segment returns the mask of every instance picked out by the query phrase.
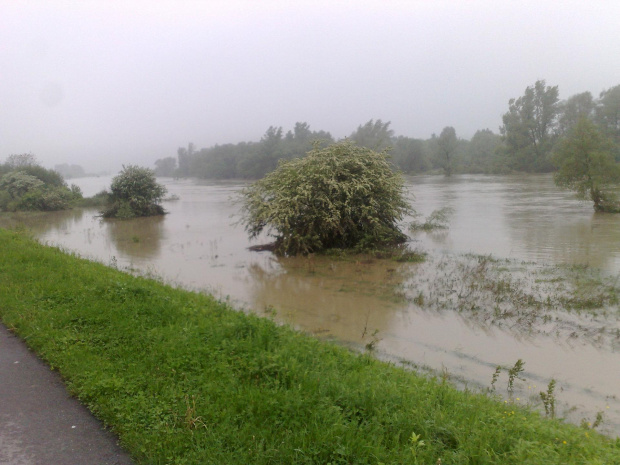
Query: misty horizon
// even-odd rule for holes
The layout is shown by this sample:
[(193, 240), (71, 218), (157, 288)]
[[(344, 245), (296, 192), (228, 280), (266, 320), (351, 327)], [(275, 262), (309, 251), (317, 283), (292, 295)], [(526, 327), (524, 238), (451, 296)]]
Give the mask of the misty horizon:
[(89, 171), (117, 171), (122, 164), (134, 163), (151, 167), (156, 159), (176, 156), (177, 148), (192, 142), (198, 148), (260, 139), (270, 125), (290, 130), (297, 122), (307, 122), (313, 131), (325, 130), (340, 140), (371, 119), (389, 121), (396, 135), (425, 139), (453, 125), (459, 137), (468, 139), (481, 128), (498, 132), (509, 102), (540, 78), (560, 89), (560, 99), (588, 90), (595, 96), (620, 82), (620, 63), (615, 59), (620, 43), (617, 27), (620, 4), (611, 1), (573, 2), (444, 1), (434, 2), (411, 1), (335, 3), (327, 2), (169, 2), (130, 1), (125, 3), (90, 1), (73, 4), (0, 0), (0, 62), (3, 71), (0, 95), (0, 161), (15, 153), (33, 153), (44, 166), (79, 164)]

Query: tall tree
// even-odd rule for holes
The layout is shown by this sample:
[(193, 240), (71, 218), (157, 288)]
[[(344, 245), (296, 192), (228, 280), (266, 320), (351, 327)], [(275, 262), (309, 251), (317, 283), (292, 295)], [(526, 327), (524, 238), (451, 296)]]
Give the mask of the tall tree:
[(380, 151), (385, 149), (391, 145), (394, 131), (389, 128), (391, 122), (387, 122), (383, 123), (381, 119), (375, 121), (370, 119), (365, 125), (361, 125), (350, 135), (350, 139), (359, 146), (368, 148), (376, 151)]
[(571, 131), (568, 136), (562, 139), (552, 159), (559, 168), (554, 178), (556, 185), (575, 191), (580, 198), (594, 201), (594, 210), (618, 212), (619, 208), (616, 197), (609, 188), (620, 180), (620, 169), (612, 154), (610, 141), (588, 118), (581, 118)]
[(393, 163), (401, 170), (406, 173), (420, 173), (429, 169), (430, 167), (427, 145), (424, 140), (415, 139), (403, 136), (399, 136), (393, 140), (393, 148), (391, 152)]
[(476, 173), (501, 173), (505, 170), (500, 161), (498, 155), (498, 150), (502, 143), (501, 137), (489, 129), (478, 130), (474, 135), (467, 146), (465, 157), (466, 168), (467, 172)]
[(194, 144), (190, 142), (187, 148), (182, 147), (178, 148), (177, 152), (178, 156), (178, 168), (180, 176), (191, 176), (192, 172), (191, 163), (195, 153), (195, 148)]
[(558, 129), (560, 134), (567, 134), (577, 123), (582, 118), (592, 118), (596, 105), (591, 93), (587, 91), (572, 96), (558, 105), (559, 113)]
[(156, 160), (155, 165), (156, 167), (154, 171), (156, 176), (170, 177), (174, 176), (177, 164), (177, 160), (173, 157), (167, 157), (165, 158)]
[(603, 132), (614, 141), (615, 145), (614, 150), (616, 160), (620, 160), (620, 84), (605, 91), (601, 92), (595, 111), (595, 120)]
[(440, 165), (443, 169), (446, 176), (451, 176), (454, 171), (455, 165), (455, 154), (458, 147), (458, 140), (455, 129), (449, 125), (443, 129), (436, 141), (436, 154)]
[(523, 96), (509, 101), (509, 111), (503, 115), (503, 125), (500, 130), (506, 145), (506, 152), (511, 168), (521, 171), (536, 172), (550, 171), (553, 167), (550, 161), (550, 154), (554, 144), (559, 112), (559, 92), (557, 86), (547, 86), (544, 80), (539, 80), (532, 86), (527, 87)]
[(12, 169), (18, 169), (23, 167), (32, 166), (38, 166), (39, 164), (37, 160), (35, 155), (31, 153), (23, 153), (21, 154), (12, 154), (8, 156), (5, 163)]

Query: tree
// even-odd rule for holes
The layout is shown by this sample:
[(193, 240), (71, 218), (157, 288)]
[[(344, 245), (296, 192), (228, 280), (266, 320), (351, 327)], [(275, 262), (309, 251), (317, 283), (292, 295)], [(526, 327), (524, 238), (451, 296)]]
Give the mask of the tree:
[(108, 208), (102, 212), (102, 216), (107, 217), (128, 218), (146, 216), (160, 215), (165, 213), (164, 209), (159, 203), (167, 191), (164, 186), (156, 182), (155, 175), (153, 171), (147, 168), (140, 167), (133, 165), (127, 165), (112, 181)]
[(156, 176), (169, 177), (174, 176), (177, 164), (177, 160), (173, 157), (166, 157), (166, 158), (155, 160), (155, 172)]
[(504, 169), (498, 156), (498, 151), (502, 143), (501, 137), (488, 129), (483, 130), (478, 130), (474, 135), (467, 146), (466, 154), (465, 158), (467, 163), (466, 170), (471, 173), (501, 173)]
[(503, 125), (500, 129), (506, 146), (506, 153), (511, 168), (519, 171), (536, 172), (543, 172), (551, 170), (550, 155), (554, 144), (558, 113), (558, 87), (546, 86), (545, 80), (539, 80), (531, 87), (527, 87), (523, 96), (509, 101), (509, 111), (503, 115)]
[(283, 158), (283, 132), (282, 127), (278, 127), (270, 126), (261, 139), (255, 146), (250, 156), (244, 158), (239, 165), (239, 171), (241, 176), (245, 178), (259, 178), (270, 172), (276, 168), (279, 159)]
[(454, 156), (458, 146), (458, 140), (455, 129), (452, 127), (445, 127), (442, 131), (440, 135), (436, 140), (436, 152), (439, 163), (443, 169), (446, 176), (451, 176), (454, 170), (455, 161)]
[(378, 153), (367, 148), (357, 146), (348, 140), (313, 150), (306, 157), (280, 162), (277, 169), (242, 191), (242, 222), (253, 239), (264, 231), (276, 238), (275, 249), (276, 253), (289, 255), (310, 253), (332, 248), (366, 248), (402, 242), (407, 238), (399, 229), (397, 223), (410, 208), (404, 197), (403, 178), (392, 170), (384, 152)]
[(403, 136), (399, 136), (393, 140), (393, 148), (391, 153), (394, 164), (401, 170), (406, 173), (420, 173), (428, 170), (430, 166), (427, 146), (425, 141), (411, 138)]
[(582, 117), (566, 138), (561, 141), (553, 159), (559, 169), (554, 178), (556, 185), (575, 191), (579, 198), (593, 201), (595, 211), (619, 212), (619, 207), (615, 195), (609, 190), (610, 186), (620, 181), (620, 171), (619, 166), (615, 161), (611, 151), (611, 144), (608, 138), (604, 136), (590, 120)]
[(13, 169), (17, 169), (29, 166), (38, 165), (38, 162), (35, 155), (31, 153), (23, 153), (21, 154), (12, 154), (7, 157), (6, 164)]
[(365, 125), (361, 125), (351, 134), (350, 139), (355, 142), (358, 146), (365, 147), (377, 151), (383, 150), (390, 146), (394, 132), (393, 130), (389, 129), (390, 122), (383, 123), (379, 118), (376, 122), (373, 120), (368, 121)]
[(195, 153), (195, 148), (194, 144), (190, 142), (187, 148), (179, 147), (177, 151), (178, 161), (178, 170), (180, 176), (190, 176), (192, 173), (192, 163)]
[(577, 123), (582, 117), (591, 118), (594, 112), (596, 104), (590, 92), (584, 92), (572, 96), (558, 105), (559, 116), (558, 125), (559, 134), (567, 134)]
[(86, 175), (85, 171), (82, 166), (74, 164), (70, 165), (66, 163), (61, 164), (54, 165), (54, 170), (60, 174), (66, 179), (73, 178), (83, 177)]
[(620, 161), (620, 85), (619, 85), (602, 92), (601, 93), (595, 111), (595, 121), (600, 127), (604, 134), (611, 138), (615, 142), (614, 153), (617, 161)]

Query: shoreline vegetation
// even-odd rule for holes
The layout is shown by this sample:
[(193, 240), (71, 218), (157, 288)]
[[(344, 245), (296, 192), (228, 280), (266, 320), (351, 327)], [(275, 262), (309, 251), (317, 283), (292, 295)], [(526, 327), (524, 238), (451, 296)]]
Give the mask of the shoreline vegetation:
[(314, 338), (267, 319), (239, 312), (210, 296), (173, 288), (155, 280), (137, 277), (34, 241), (23, 232), (0, 229), (0, 319), (53, 368), (59, 371), (71, 392), (113, 431), (138, 463), (341, 464), (461, 464), (620, 463), (620, 439), (611, 439), (589, 429), (546, 418), (524, 406), (466, 390), (460, 392), (443, 378), (430, 378)]

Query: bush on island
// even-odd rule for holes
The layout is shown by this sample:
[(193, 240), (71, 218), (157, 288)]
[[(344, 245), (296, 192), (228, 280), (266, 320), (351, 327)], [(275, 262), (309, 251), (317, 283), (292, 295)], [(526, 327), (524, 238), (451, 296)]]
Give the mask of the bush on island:
[(308, 153), (306, 157), (281, 162), (275, 170), (241, 192), (242, 222), (253, 239), (264, 231), (276, 238), (275, 253), (287, 255), (305, 254), (333, 248), (365, 250), (404, 242), (407, 237), (398, 229), (398, 223), (404, 215), (412, 210), (404, 195), (404, 183), (401, 175), (393, 171), (385, 152), (377, 152), (345, 140), (323, 148), (316, 148)]
[(107, 208), (101, 212), (102, 216), (108, 218), (120, 218), (124, 219), (165, 214), (164, 210), (160, 203), (167, 191), (165, 187), (157, 182), (153, 170), (133, 165), (123, 166), (122, 171), (112, 180), (110, 193)]

